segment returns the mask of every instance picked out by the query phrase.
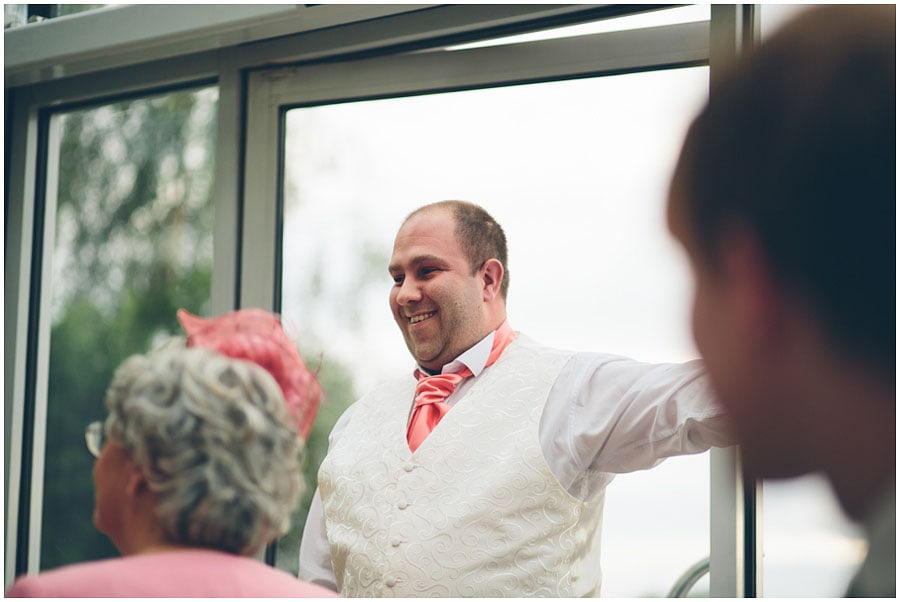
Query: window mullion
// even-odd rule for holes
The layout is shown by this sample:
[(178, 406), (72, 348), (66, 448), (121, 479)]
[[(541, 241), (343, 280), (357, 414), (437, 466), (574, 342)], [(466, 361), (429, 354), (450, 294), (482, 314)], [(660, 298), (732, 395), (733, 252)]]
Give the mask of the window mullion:
[[(745, 483), (741, 473), (738, 448), (712, 449), (710, 477), (711, 512), (710, 539), (710, 597), (755, 597), (761, 590), (759, 586), (762, 577), (758, 562), (759, 552), (757, 533), (759, 495), (755, 483)], [(756, 5), (713, 5), (711, 9), (710, 32), (710, 93), (715, 94), (715, 84), (744, 51), (748, 50), (759, 41), (759, 12)]]
[(29, 88), (14, 91), (12, 108), (6, 107), (12, 112), (10, 146), (7, 150), (9, 158), (8, 196), (6, 232), (5, 283), (4, 308), (5, 328), (4, 344), (5, 354), (4, 412), (6, 529), (5, 544), (6, 559), (4, 585), (8, 587), (17, 573), (17, 562), (20, 518), (28, 515), (19, 506), (23, 485), (23, 470), (28, 471), (24, 457), (26, 410), (26, 385), (29, 362), (29, 323), (32, 313), (30, 305), (32, 294), (32, 265), (35, 254), (40, 252), (35, 248), (35, 221), (40, 219), (36, 211), (35, 194), (38, 137), (37, 114), (30, 102)]

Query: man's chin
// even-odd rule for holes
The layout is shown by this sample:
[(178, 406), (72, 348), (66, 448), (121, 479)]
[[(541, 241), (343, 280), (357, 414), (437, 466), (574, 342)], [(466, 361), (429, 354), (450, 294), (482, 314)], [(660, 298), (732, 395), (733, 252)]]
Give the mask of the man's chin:
[(437, 374), (442, 370), (443, 366), (441, 363), (432, 361), (423, 361), (417, 358), (416, 357), (416, 361), (419, 367), (428, 372), (433, 374)]
[(430, 371), (440, 371), (444, 364), (439, 356), (432, 351), (424, 349), (415, 345), (408, 341), (407, 346), (410, 353), (413, 358), (419, 366)]

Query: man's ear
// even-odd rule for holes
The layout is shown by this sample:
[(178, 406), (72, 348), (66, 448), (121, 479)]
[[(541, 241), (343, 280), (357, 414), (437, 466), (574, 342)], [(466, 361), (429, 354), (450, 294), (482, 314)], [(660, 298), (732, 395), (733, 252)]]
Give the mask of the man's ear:
[(500, 295), (500, 291), (504, 270), (502, 263), (497, 258), (487, 259), (480, 271), (484, 283), (483, 290), (483, 300), (487, 302), (491, 301)]
[(738, 320), (738, 331), (755, 349), (768, 352), (775, 341), (783, 334), (785, 325), (786, 297), (779, 285), (769, 262), (756, 236), (746, 228), (734, 228), (721, 240), (721, 264), (730, 293), (734, 319)]

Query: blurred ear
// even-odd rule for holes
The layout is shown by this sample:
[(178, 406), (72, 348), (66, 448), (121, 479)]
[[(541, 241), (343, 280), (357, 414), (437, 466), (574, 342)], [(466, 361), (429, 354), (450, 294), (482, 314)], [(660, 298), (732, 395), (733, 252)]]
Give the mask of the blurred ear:
[(737, 322), (737, 332), (757, 351), (768, 352), (784, 332), (786, 312), (786, 298), (779, 286), (756, 236), (747, 229), (733, 229), (721, 244), (721, 264), (730, 293), (733, 311), (732, 316)]
[(126, 485), (126, 493), (130, 496), (137, 496), (149, 488), (143, 472), (136, 464), (130, 469), (130, 473)]
[(487, 259), (480, 271), (483, 281), (483, 300), (489, 302), (500, 296), (500, 291), (504, 270), (502, 263), (497, 258)]

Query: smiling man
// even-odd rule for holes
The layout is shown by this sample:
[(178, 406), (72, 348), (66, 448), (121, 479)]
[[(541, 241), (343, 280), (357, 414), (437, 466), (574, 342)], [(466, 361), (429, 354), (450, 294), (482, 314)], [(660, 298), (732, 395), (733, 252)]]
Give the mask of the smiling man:
[(648, 365), (615, 355), (567, 352), (544, 347), (512, 329), (505, 314), (509, 279), (505, 233), (482, 207), (462, 201), (446, 201), (419, 208), (406, 219), (396, 237), (389, 268), (393, 283), (390, 294), (390, 308), (417, 366), (412, 373), (381, 385), (350, 407), (333, 428), (300, 549), (300, 576), (354, 597), (570, 597), (600, 594), (600, 529), (605, 488), (617, 473), (650, 468), (667, 456), (699, 452), (729, 442), (725, 420), (716, 406), (700, 363)]
[[(421, 368), (432, 373), (440, 372), (443, 365), (450, 362), (498, 327), (505, 318), (505, 289), (504, 282), (505, 241), (494, 241), (476, 249), (477, 241), (466, 240), (465, 229), (459, 241), (447, 211), (423, 211), (410, 217), (397, 236), (389, 270), (395, 284), (390, 293), (391, 309), (410, 352)], [(468, 255), (461, 245), (471, 248), (471, 253), (479, 256), (477, 273), (473, 276)], [(477, 215), (469, 214), (468, 219), (478, 219)], [(496, 233), (502, 235), (498, 226)]]

